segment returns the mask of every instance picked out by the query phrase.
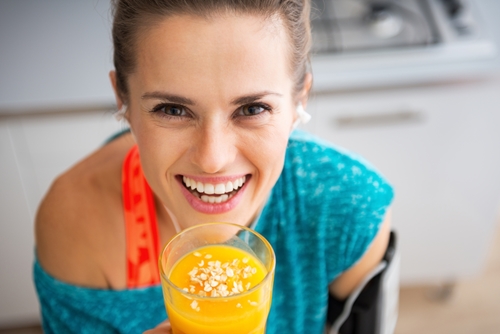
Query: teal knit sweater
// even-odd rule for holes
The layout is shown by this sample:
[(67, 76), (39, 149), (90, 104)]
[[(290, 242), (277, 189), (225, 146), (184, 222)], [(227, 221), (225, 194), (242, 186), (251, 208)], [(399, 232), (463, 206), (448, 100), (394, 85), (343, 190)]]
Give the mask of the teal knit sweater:
[[(385, 213), (393, 198), (393, 189), (370, 165), (354, 155), (334, 147), (303, 132), (295, 131), (290, 138), (283, 170), (254, 228), (268, 239), (276, 253), (276, 270), (272, 305), (268, 321), (266, 334), (295, 333), (323, 333), (326, 316), (329, 283), (361, 258), (376, 235)], [(140, 333), (155, 326), (167, 317), (165, 310), (160, 286), (129, 290), (101, 290), (69, 285), (49, 276), (36, 261), (34, 267), (34, 279), (40, 302), (45, 333)]]

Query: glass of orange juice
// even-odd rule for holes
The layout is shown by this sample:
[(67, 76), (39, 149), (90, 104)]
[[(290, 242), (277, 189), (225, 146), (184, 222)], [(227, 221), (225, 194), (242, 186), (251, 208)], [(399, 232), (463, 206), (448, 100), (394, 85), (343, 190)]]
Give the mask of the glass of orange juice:
[(174, 334), (205, 334), (264, 333), (271, 302), (275, 267), (275, 254), (269, 242), (261, 235), (246, 227), (230, 223), (207, 223), (188, 228), (175, 236), (162, 250), (159, 261), (160, 273), (165, 304)]

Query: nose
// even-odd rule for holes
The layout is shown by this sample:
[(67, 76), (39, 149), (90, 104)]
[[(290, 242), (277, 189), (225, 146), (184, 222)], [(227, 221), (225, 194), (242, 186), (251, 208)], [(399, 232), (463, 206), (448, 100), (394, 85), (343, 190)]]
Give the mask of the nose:
[(235, 136), (225, 123), (213, 120), (201, 125), (199, 130), (193, 141), (193, 148), (191, 156), (191, 162), (195, 164), (200, 170), (202, 173), (213, 174), (223, 172), (227, 166), (235, 160), (237, 150), (235, 144)]

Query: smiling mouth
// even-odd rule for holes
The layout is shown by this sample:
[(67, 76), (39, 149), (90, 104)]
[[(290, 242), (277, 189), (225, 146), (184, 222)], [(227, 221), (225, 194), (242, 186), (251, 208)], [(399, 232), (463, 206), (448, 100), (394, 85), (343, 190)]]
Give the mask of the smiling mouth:
[(216, 204), (227, 202), (230, 199), (241, 189), (247, 180), (248, 176), (243, 176), (232, 181), (228, 181), (225, 183), (219, 183), (215, 184), (211, 183), (203, 183), (189, 178), (185, 176), (182, 176), (182, 182), (186, 189), (192, 194), (205, 203)]

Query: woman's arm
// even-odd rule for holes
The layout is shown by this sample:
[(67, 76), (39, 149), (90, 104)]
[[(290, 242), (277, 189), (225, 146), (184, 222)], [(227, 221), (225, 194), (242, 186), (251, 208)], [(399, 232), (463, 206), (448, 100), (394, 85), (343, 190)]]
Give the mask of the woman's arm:
[(387, 211), (384, 221), (381, 226), (380, 229), (372, 243), (366, 252), (358, 262), (352, 267), (343, 273), (332, 282), (329, 287), (331, 294), (340, 300), (346, 299), (361, 282), (366, 276), (370, 272), (380, 263), (385, 253), (389, 241), (391, 225), (391, 216), (390, 211)]

